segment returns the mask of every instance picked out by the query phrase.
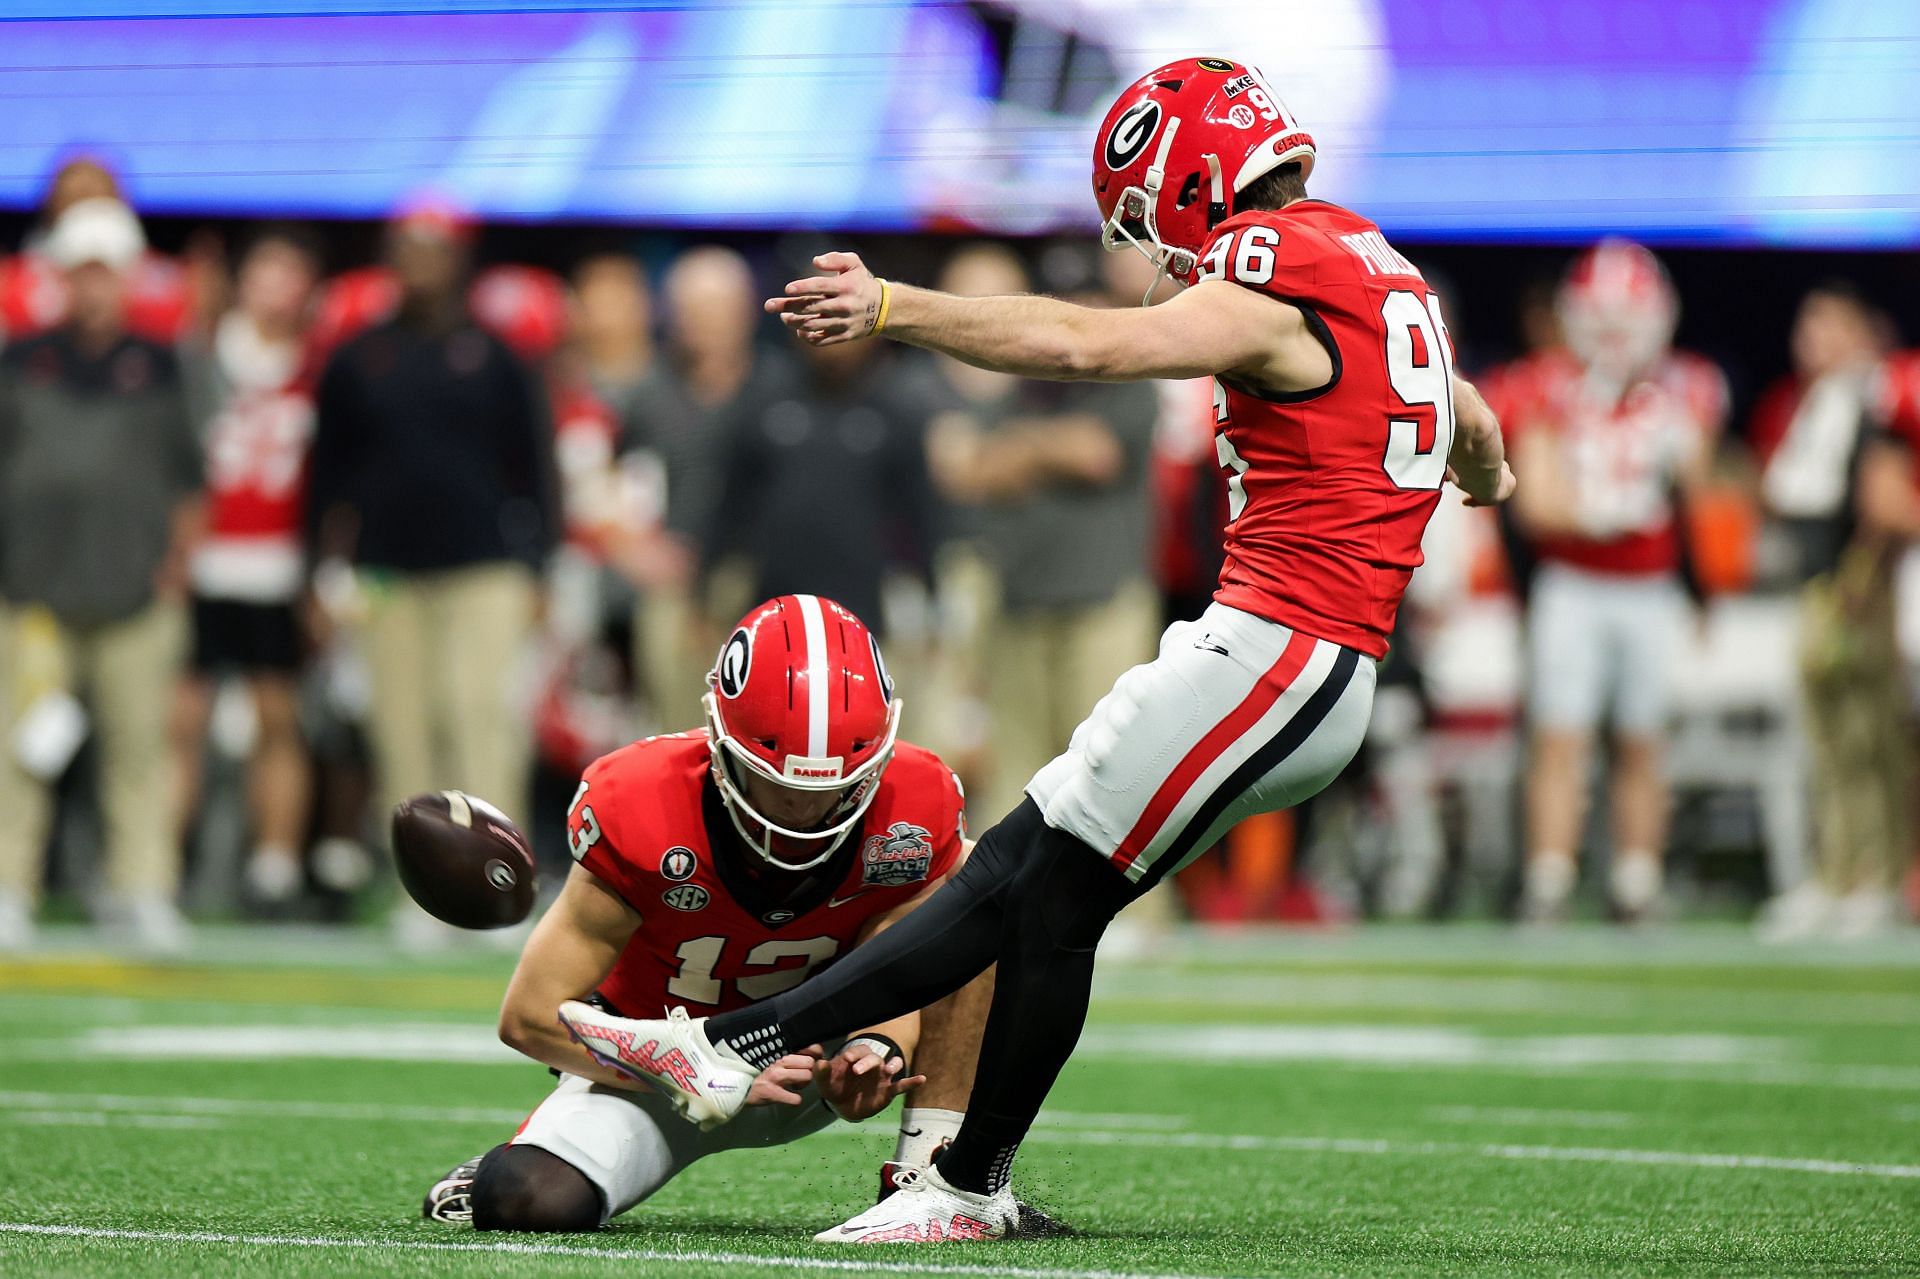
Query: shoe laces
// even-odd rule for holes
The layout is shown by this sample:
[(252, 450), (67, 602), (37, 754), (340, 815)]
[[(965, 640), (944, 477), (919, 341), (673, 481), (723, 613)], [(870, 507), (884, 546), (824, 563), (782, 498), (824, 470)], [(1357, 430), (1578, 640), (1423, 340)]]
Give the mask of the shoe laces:
[(906, 1167), (896, 1172), (893, 1177), (893, 1186), (900, 1191), (918, 1191), (928, 1189), (930, 1184), (925, 1180), (927, 1170), (919, 1167)]

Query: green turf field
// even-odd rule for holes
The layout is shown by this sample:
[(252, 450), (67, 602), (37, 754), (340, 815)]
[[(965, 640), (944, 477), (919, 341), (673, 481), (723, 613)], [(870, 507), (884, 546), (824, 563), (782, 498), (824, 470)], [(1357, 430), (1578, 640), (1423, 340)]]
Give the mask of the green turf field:
[(1103, 966), (1090, 1033), (1018, 1168), (1017, 1188), (1085, 1232), (1074, 1240), (855, 1251), (811, 1244), (810, 1235), (864, 1205), (891, 1140), (891, 1115), (772, 1153), (715, 1157), (601, 1235), (503, 1238), (433, 1225), (416, 1217), (422, 1190), (448, 1166), (499, 1141), (544, 1093), (547, 1075), (490, 1043), (492, 1013), (510, 959), (497, 953), (408, 962), (355, 935), (237, 932), (209, 936), (191, 964), (146, 967), (86, 952), (79, 933), (42, 959), (0, 964), (0, 1275), (633, 1275), (980, 1274), (1086, 1279), (1107, 1275), (1920, 1275), (1920, 944), (1837, 952), (1760, 950), (1734, 929), (1517, 936), (1493, 929), (1382, 929), (1337, 937), (1185, 939), (1160, 963)]

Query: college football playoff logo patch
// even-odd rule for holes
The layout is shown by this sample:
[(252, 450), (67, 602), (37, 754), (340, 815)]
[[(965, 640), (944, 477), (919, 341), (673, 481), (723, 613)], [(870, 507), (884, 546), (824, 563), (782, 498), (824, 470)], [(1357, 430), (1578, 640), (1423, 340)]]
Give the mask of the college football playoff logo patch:
[(682, 882), (691, 878), (697, 869), (697, 857), (691, 849), (684, 846), (675, 846), (668, 849), (662, 856), (660, 867), (663, 877), (674, 882)]
[(662, 896), (662, 901), (671, 908), (684, 912), (695, 912), (704, 908), (711, 898), (707, 890), (697, 885), (681, 884), (666, 891)]
[(1142, 154), (1157, 132), (1162, 119), (1162, 108), (1158, 102), (1148, 99), (1127, 110), (1115, 123), (1104, 145), (1104, 161), (1110, 169), (1116, 171), (1124, 169)]
[(730, 636), (723, 650), (715, 672), (716, 684), (719, 692), (728, 699), (738, 698), (744, 690), (750, 669), (751, 655), (751, 638), (746, 628), (739, 628)]
[(929, 833), (925, 828), (905, 822), (896, 822), (883, 834), (874, 835), (866, 841), (862, 855), (862, 883), (867, 886), (894, 886), (926, 880), (929, 876), (933, 853)]

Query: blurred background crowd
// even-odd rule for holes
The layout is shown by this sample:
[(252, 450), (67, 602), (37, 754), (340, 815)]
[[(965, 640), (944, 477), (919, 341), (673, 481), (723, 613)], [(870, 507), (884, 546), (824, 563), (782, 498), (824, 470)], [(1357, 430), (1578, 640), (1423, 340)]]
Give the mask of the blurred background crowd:
[[(997, 818), (1122, 670), (1151, 656), (1160, 628), (1205, 606), (1226, 514), (1209, 384), (1060, 385), (1025, 382), (877, 342), (810, 351), (765, 322), (758, 304), (827, 243), (801, 234), (699, 238), (547, 226), (483, 226), (449, 201), (411, 199), (386, 223), (277, 224), (140, 218), (108, 164), (76, 154), (51, 176), (39, 211), (0, 221), (0, 567), (0, 950), (32, 945), (37, 922), (84, 913), (154, 950), (183, 945), (190, 917), (348, 920), (386, 912), (385, 815), (407, 794), (454, 786), (489, 799), (525, 824), (553, 876), (565, 866), (564, 810), (583, 765), (637, 735), (696, 727), (711, 656), (735, 617), (760, 597), (797, 590), (835, 597), (877, 628), (906, 705), (903, 735), (942, 752), (964, 778), (977, 827)], [(1339, 784), (1305, 809), (1249, 821), (1182, 876), (1160, 908), (1211, 921), (1498, 916), (1541, 927), (1572, 917), (1751, 916), (1768, 937), (1866, 938), (1912, 920), (1920, 634), (1920, 364), (1857, 258), (1653, 253), (1613, 240), (1551, 249), (1402, 245), (1447, 298), (1460, 358), (1502, 417), (1521, 491), (1501, 514), (1442, 503), (1388, 661), (1369, 745)], [(1096, 305), (1137, 306), (1152, 277), (1142, 260), (1073, 240), (869, 236), (856, 242), (882, 272), (973, 295), (1039, 289)], [(409, 945), (442, 940), (431, 920), (403, 909), (392, 924)]]

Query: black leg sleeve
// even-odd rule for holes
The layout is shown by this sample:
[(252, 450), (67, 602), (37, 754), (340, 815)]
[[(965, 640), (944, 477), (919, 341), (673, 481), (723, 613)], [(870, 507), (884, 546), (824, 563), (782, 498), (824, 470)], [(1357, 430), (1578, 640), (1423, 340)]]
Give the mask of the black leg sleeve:
[(1143, 891), (1085, 844), (1063, 832), (1047, 829), (1009, 897), (992, 1006), (983, 1040), (978, 1071), (964, 1126), (954, 1143), (937, 1161), (943, 1176), (960, 1189), (993, 1192), (1008, 1180), (1013, 1157), (1079, 1038), (1087, 1014), (1097, 944), (1114, 916)]
[(1019, 808), (983, 835), (962, 870), (910, 915), (792, 990), (756, 1004), (710, 1018), (705, 1031), (714, 1043), (725, 1043), (756, 1066), (763, 1067), (788, 1052), (925, 1007), (955, 991), (995, 962), (1002, 941), (1004, 904), (1015, 877), (1028, 860), (1033, 841), (1046, 829), (1032, 800), (1024, 800)]

